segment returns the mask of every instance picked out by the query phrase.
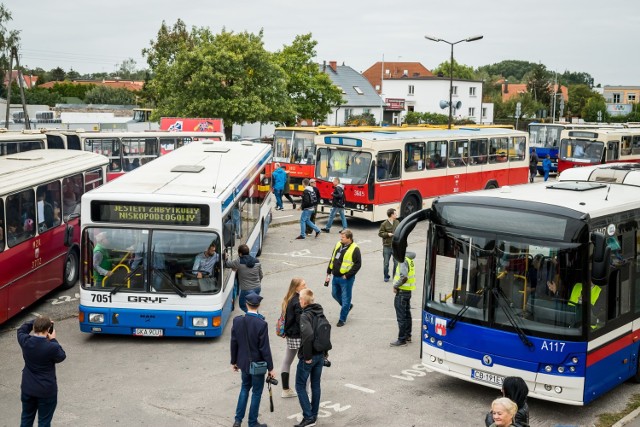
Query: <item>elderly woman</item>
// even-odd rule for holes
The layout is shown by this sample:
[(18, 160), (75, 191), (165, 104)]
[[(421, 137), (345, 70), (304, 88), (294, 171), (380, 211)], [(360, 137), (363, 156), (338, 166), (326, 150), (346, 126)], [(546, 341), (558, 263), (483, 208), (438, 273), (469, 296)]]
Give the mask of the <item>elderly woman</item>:
[[(502, 387), (502, 396), (511, 400), (517, 405), (518, 409), (512, 422), (517, 427), (529, 427), (529, 410), (527, 402), (528, 390), (526, 383), (522, 378), (511, 376), (504, 379)], [(485, 425), (488, 427), (494, 422), (491, 410), (486, 416)]]
[(515, 427), (515, 424), (513, 423), (515, 415), (518, 409), (517, 405), (511, 400), (505, 397), (501, 397), (493, 401), (491, 406), (493, 418), (494, 422), (492, 423), (490, 427)]

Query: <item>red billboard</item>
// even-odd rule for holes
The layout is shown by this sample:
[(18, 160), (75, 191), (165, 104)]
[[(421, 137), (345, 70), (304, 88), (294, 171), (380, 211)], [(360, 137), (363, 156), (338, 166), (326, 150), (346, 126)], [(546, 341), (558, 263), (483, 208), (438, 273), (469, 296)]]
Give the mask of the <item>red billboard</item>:
[(218, 118), (214, 119), (210, 118), (173, 118), (163, 117), (160, 121), (160, 129), (162, 130), (179, 132), (186, 131), (217, 132), (224, 132), (223, 119)]

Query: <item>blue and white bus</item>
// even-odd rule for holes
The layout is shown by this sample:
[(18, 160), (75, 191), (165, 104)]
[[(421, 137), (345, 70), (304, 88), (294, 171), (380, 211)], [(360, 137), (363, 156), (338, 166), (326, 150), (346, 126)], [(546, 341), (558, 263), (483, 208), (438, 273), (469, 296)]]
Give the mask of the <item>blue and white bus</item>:
[[(272, 154), (270, 145), (246, 142), (199, 141), (194, 142), (131, 172), (84, 196), (82, 202), (82, 270), (79, 315), (80, 328), (83, 332), (148, 336), (179, 336), (212, 337), (221, 335), (234, 307), (234, 272), (224, 266), (220, 255), (225, 252), (232, 257), (240, 244), (247, 244), (255, 256), (259, 255), (271, 218), (272, 195), (261, 185), (265, 168)], [(202, 257), (209, 250), (207, 268), (195, 266), (195, 260)]]
[(640, 315), (640, 172), (638, 165), (618, 164), (572, 169), (562, 173), (559, 182), (517, 186), (442, 197), (434, 201), (431, 208), (414, 213), (401, 223), (394, 237), (394, 258), (403, 260), (407, 245), (407, 238), (419, 219), (428, 219), (422, 319), (421, 356), (423, 364), (435, 372), (499, 389), (505, 376), (520, 376), (527, 382), (531, 397), (573, 405), (585, 405), (630, 378), (639, 381)]

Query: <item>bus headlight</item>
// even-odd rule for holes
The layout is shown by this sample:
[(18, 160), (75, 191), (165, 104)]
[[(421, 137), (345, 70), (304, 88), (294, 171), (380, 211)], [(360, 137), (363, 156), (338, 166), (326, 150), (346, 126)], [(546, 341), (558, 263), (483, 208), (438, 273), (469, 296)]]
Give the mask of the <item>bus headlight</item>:
[(104, 314), (102, 313), (89, 313), (89, 323), (104, 323)]
[(208, 318), (204, 317), (195, 317), (192, 319), (192, 323), (193, 327), (207, 327), (208, 325)]

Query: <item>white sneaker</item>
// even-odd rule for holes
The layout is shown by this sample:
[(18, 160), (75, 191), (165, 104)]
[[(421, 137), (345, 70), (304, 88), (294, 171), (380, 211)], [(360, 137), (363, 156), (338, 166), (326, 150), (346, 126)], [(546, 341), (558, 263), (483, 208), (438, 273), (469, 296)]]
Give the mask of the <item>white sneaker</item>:
[(281, 396), (283, 398), (292, 398), (297, 397), (297, 393), (293, 389), (289, 388), (290, 389), (283, 389)]

